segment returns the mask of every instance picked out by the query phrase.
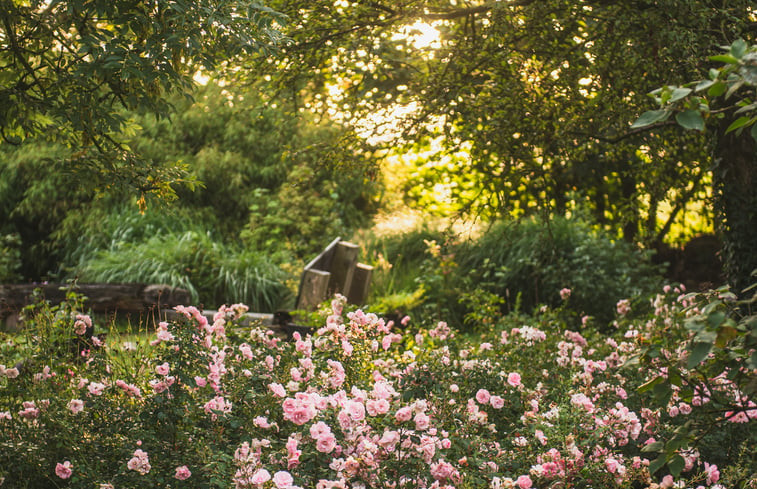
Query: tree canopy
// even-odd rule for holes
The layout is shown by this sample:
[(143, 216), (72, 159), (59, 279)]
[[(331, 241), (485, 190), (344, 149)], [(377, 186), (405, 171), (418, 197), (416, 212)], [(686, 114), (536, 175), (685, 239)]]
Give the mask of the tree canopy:
[(209, 70), (242, 54), (264, 50), (280, 39), (279, 25), (284, 18), (259, 2), (251, 0), (110, 1), (104, 0), (0, 0), (0, 135), (3, 143), (18, 144), (29, 138), (46, 138), (65, 143), (77, 149), (69, 163), (84, 174), (82, 182), (97, 176), (108, 187), (122, 182), (143, 192), (170, 191), (170, 183), (183, 177), (181, 168), (156, 166), (130, 150), (123, 137), (136, 130), (124, 109), (166, 115), (170, 108), (168, 101), (171, 94), (191, 92), (193, 75), (200, 69)]
[[(748, 36), (754, 26), (751, 1), (721, 3), (685, 0), (587, 1), (578, 2), (558, 0), (460, 3), (431, 0), (394, 2), (347, 2), (303, 1), (271, 2), (271, 6), (294, 19), (284, 31), (292, 40), (280, 58), (261, 60), (252, 72), (268, 67), (279, 96), (297, 100), (300, 106), (363, 127), (379, 113), (404, 111), (406, 115), (386, 121), (398, 138), (385, 138), (387, 148), (400, 144), (433, 155), (416, 173), (424, 187), (443, 182), (449, 198), (460, 201), (462, 207), (493, 216), (543, 211), (563, 214), (583, 206), (600, 222), (622, 229), (625, 239), (660, 242), (690, 200), (702, 199), (708, 178), (710, 140), (698, 134), (682, 133), (674, 128), (632, 129), (629, 124), (648, 107), (647, 92), (664, 85), (701, 77), (708, 69), (705, 53), (740, 36)], [(671, 206), (667, 222), (656, 219), (661, 204)]]

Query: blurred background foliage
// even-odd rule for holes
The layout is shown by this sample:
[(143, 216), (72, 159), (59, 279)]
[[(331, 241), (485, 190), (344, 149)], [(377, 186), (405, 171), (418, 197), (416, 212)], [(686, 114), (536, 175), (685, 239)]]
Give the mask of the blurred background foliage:
[[(287, 38), (274, 50), (236, 50), (234, 57), (216, 58), (211, 70), (198, 63), (179, 73), (186, 84), (195, 68), (195, 90), (166, 90), (158, 94), (161, 110), (115, 103), (119, 142), (127, 151), (112, 164), (130, 171), (102, 172), (102, 164), (76, 143), (29, 137), (19, 146), (0, 144), (0, 275), (4, 281), (81, 280), (114, 281), (162, 281), (188, 288), (197, 302), (212, 308), (220, 302), (243, 301), (262, 311), (290, 307), (301, 267), (337, 235), (361, 244), (362, 260), (375, 266), (371, 301), (377, 310), (448, 313), (459, 326), (477, 306), (529, 312), (542, 304), (556, 305), (561, 287), (574, 290), (566, 308), (607, 323), (619, 298), (643, 296), (663, 275), (681, 281), (682, 246), (691, 238), (716, 231), (713, 206), (713, 138), (705, 132), (682, 132), (668, 125), (632, 131), (629, 123), (648, 107), (648, 90), (705, 75), (711, 48), (755, 32), (751, 2), (741, 0), (723, 5), (687, 0), (652, 2), (484, 2), (469, 7), (442, 0), (361, 3), (273, 0), (267, 3), (281, 22), (262, 33)], [(723, 281), (716, 271), (697, 283)], [(128, 186), (135, 176), (149, 187)], [(710, 265), (718, 259), (708, 249)]]

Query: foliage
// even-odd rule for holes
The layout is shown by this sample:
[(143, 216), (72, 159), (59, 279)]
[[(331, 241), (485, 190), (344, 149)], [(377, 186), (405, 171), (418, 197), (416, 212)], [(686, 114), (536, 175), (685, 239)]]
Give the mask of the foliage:
[(627, 123), (645, 104), (644, 92), (662, 84), (698, 77), (706, 69), (700, 54), (729, 36), (749, 33), (752, 2), (741, 0), (714, 8), (701, 2), (682, 0), (647, 2), (564, 1), (482, 2), (472, 6), (436, 0), (340, 4), (330, 15), (319, 15), (332, 4), (324, 1), (272, 2), (272, 6), (296, 19), (284, 29), (292, 41), (282, 59), (260, 59), (255, 68), (267, 70), (283, 99), (298, 96), (303, 106), (319, 114), (331, 114), (360, 128), (378, 146), (412, 167), (406, 189), (424, 209), (434, 200), (461, 211), (496, 217), (529, 215), (538, 210), (564, 215), (578, 206), (587, 206), (594, 220), (622, 231), (628, 242), (660, 243), (688, 204), (703, 200), (709, 157), (708, 139), (698, 134), (682, 134), (672, 130), (640, 133), (629, 129)]
[(406, 312), (418, 305), (424, 291), (418, 288), (418, 271), (427, 260), (428, 243), (432, 241), (443, 242), (447, 239), (445, 232), (432, 229), (424, 225), (419, 228), (383, 235), (364, 233), (357, 237), (362, 246), (361, 259), (374, 267), (371, 279), (371, 301), (377, 312), (386, 313), (395, 311)]
[[(83, 173), (76, 182), (103, 189), (120, 182), (143, 193), (171, 193), (171, 184), (184, 179), (182, 168), (154, 166), (124, 144), (123, 134), (131, 129), (132, 122), (123, 109), (166, 115), (170, 112), (169, 95), (188, 94), (193, 84), (192, 77), (198, 69), (211, 70), (240, 54), (258, 51), (279, 40), (278, 25), (284, 18), (256, 1), (230, 1), (200, 0), (177, 3), (161, 0), (152, 3), (67, 0), (50, 2), (2, 0), (0, 11), (4, 43), (0, 49), (0, 63), (3, 67), (0, 83), (0, 134), (4, 143), (20, 144), (28, 138), (47, 137), (75, 148), (76, 156), (67, 163)], [(87, 176), (99, 177), (96, 181), (88, 180)]]
[[(669, 85), (655, 90), (651, 94), (660, 108), (643, 113), (632, 126), (642, 130), (653, 130), (664, 125), (677, 124), (685, 129), (702, 131), (708, 126), (715, 131), (715, 157), (712, 169), (715, 194), (714, 204), (720, 231), (723, 237), (723, 259), (728, 280), (737, 294), (750, 284), (750, 276), (757, 267), (757, 259), (753, 252), (757, 237), (756, 215), (753, 210), (757, 204), (757, 192), (753, 183), (757, 176), (755, 154), (757, 131), (754, 96), (757, 83), (757, 46), (751, 46), (742, 39), (737, 39), (721, 54), (708, 58), (722, 66), (710, 68), (707, 79), (680, 85)], [(751, 126), (750, 137), (745, 130)], [(675, 113), (675, 121), (669, 118)]]
[[(358, 310), (343, 316), (341, 299), (334, 300), (329, 318), (313, 334), (287, 342), (261, 330), (243, 331), (235, 325), (246, 307), (225, 307), (210, 321), (192, 307), (177, 307), (177, 319), (159, 324), (150, 335), (151, 346), (119, 351), (117, 340), (102, 345), (97, 337), (76, 334), (90, 318), (78, 309), (76, 297), (58, 309), (42, 304), (27, 312), (27, 329), (20, 335), (3, 339), (0, 373), (0, 465), (5, 482), (18, 487), (110, 487), (135, 486), (280, 488), (365, 486), (490, 488), (513, 487), (693, 487), (746, 489), (757, 473), (749, 449), (754, 446), (754, 432), (730, 422), (721, 425), (728, 438), (709, 438), (700, 444), (679, 443), (670, 474), (651, 472), (648, 457), (664, 439), (711, 407), (707, 399), (699, 406), (676, 399), (677, 413), (648, 405), (635, 389), (655, 373), (627, 364), (647, 339), (679, 328), (675, 297), (667, 297), (658, 323), (652, 316), (620, 316), (617, 331), (608, 337), (586, 330), (580, 333), (549, 309), (535, 316), (497, 316), (495, 328), (474, 341), (456, 335), (443, 323), (397, 335), (382, 319)], [(89, 346), (80, 353), (54, 347), (74, 341)], [(126, 355), (134, 356), (136, 368), (121, 368)], [(714, 465), (724, 448), (732, 457)], [(16, 358), (23, 358), (22, 368), (9, 367)], [(744, 412), (752, 424), (752, 409)]]
[(85, 190), (73, 183), (74, 178), (60, 162), (70, 156), (71, 152), (60, 145), (42, 143), (14, 148), (3, 146), (0, 150), (0, 212), (2, 233), (17, 234), (21, 241), (21, 273), (23, 277), (38, 280), (50, 273), (54, 273), (61, 258), (61, 248), (51, 235), (68, 214), (79, 213), (85, 204), (92, 201), (93, 196), (91, 190)]
[(192, 231), (151, 235), (142, 241), (129, 241), (119, 242), (112, 248), (101, 251), (80, 265), (79, 280), (120, 283), (142, 283), (165, 284), (189, 290), (194, 300), (204, 304), (208, 307), (214, 307), (228, 300), (247, 301), (258, 312), (271, 312), (281, 307), (289, 300), (291, 294), (284, 284), (285, 273), (266, 256), (255, 252), (242, 250), (213, 240), (209, 234)]
[(546, 222), (537, 219), (496, 223), (479, 239), (470, 243), (459, 251), (456, 258), (471, 284), (493, 293), (507, 300), (506, 309), (512, 311), (517, 300), (524, 311), (531, 311), (542, 303), (555, 307), (562, 302), (559, 291), (566, 287), (573, 291), (565, 307), (576, 314), (593, 316), (600, 325), (607, 324), (613, 317), (616, 302), (623, 297), (644, 297), (655, 289), (659, 281), (659, 272), (650, 264), (648, 255), (637, 250), (625, 242), (613, 240), (604, 233), (577, 219), (557, 219)]
[[(705, 293), (679, 295), (676, 304), (659, 295), (654, 301), (656, 321), (659, 329), (649, 327), (638, 334), (643, 335), (643, 344), (636, 361), (628, 363), (631, 369), (637, 364), (651, 371), (648, 382), (640, 388), (641, 393), (646, 391), (655, 404), (666, 409), (671, 417), (678, 416), (680, 405), (702, 406), (698, 414), (674, 432), (669, 438), (650, 445), (647, 452), (660, 454), (650, 466), (650, 470), (657, 470), (667, 465), (674, 474), (680, 470), (679, 448), (688, 444), (700, 446), (733, 436), (733, 426), (748, 422), (756, 416), (754, 397), (757, 392), (757, 318), (752, 310), (756, 297), (740, 303), (727, 287)], [(738, 448), (734, 447), (714, 456), (713, 461), (719, 463), (738, 456)], [(682, 324), (684, 328), (672, 326)]]
[[(711, 117), (720, 121), (728, 115), (739, 116), (734, 120), (728, 120), (725, 134), (735, 131), (741, 132), (751, 127), (751, 136), (757, 140), (757, 130), (754, 125), (757, 119), (753, 114), (757, 106), (752, 100), (754, 87), (757, 87), (757, 46), (751, 46), (742, 39), (738, 39), (725, 49), (725, 53), (708, 57), (710, 61), (723, 64), (720, 68), (710, 68), (707, 79), (687, 83), (680, 85), (670, 85), (656, 89), (649, 94), (659, 106), (659, 110), (645, 111), (631, 126), (638, 129), (666, 123), (674, 113), (675, 123), (686, 129), (703, 131), (705, 127), (705, 119)], [(738, 101), (731, 98), (738, 94)], [(723, 101), (731, 105), (723, 106)]]
[(19, 251), (20, 240), (19, 236), (14, 234), (8, 235), (0, 235), (0, 282), (6, 283), (18, 281), (21, 276), (17, 273), (20, 266), (20, 249)]
[[(4, 147), (0, 159), (0, 214), (3, 233), (21, 235), (22, 275), (27, 280), (61, 279), (76, 276), (80, 267), (102, 250), (117, 248), (129, 240), (136, 244), (161, 233), (210, 232), (214, 240), (224, 246), (235, 246), (242, 234), (249, 248), (277, 255), (287, 246), (294, 256), (303, 257), (316, 252), (322, 242), (336, 235), (349, 235), (354, 228), (365, 223), (377, 206), (380, 187), (371, 176), (371, 164), (356, 165), (347, 154), (324, 153), (320, 143), (345, 136), (335, 126), (310, 124), (307, 117), (293, 118), (287, 108), (266, 106), (252, 90), (238, 91), (233, 96), (217, 83), (209, 83), (197, 92), (197, 102), (176, 100), (176, 112), (171, 120), (135, 115), (142, 129), (129, 139), (133, 147), (157, 166), (169, 166), (180, 160), (204, 186), (177, 189), (177, 200), (171, 203), (152, 202), (143, 214), (133, 196), (113, 191), (103, 195), (83, 188), (76, 181), (80, 176), (63, 163), (71, 154), (65, 147), (32, 140), (17, 148)], [(323, 158), (330, 158), (334, 166), (324, 165)]]
[(273, 253), (279, 250), (287, 250), (300, 258), (313, 257), (336, 237), (349, 235), (361, 225), (366, 225), (368, 216), (375, 210), (375, 203), (371, 201), (376, 189), (366, 177), (362, 169), (328, 168), (314, 168), (304, 164), (298, 164), (289, 170), (285, 183), (280, 186), (274, 195), (262, 188), (253, 193), (254, 197), (250, 207), (250, 218), (248, 227), (241, 234), (242, 240), (251, 247)]

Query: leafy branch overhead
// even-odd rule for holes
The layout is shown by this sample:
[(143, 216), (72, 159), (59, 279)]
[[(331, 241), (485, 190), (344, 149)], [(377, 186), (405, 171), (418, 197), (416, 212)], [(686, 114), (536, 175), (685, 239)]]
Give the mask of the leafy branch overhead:
[(140, 182), (150, 192), (161, 186), (148, 183), (149, 164), (136, 157), (123, 142), (123, 136), (135, 130), (125, 109), (165, 116), (170, 113), (169, 94), (189, 94), (194, 83), (192, 77), (198, 69), (210, 70), (239, 55), (269, 49), (281, 38), (278, 28), (284, 17), (254, 0), (165, 0), (112, 2), (105, 0), (61, 0), (45, 1), (0, 0), (0, 142), (17, 145), (29, 138), (51, 139), (91, 153), (100, 160), (96, 166), (108, 172), (119, 171)]
[[(636, 129), (673, 124), (677, 124), (686, 129), (704, 131), (708, 118), (721, 118), (731, 113), (735, 118), (725, 130), (726, 134), (736, 131), (740, 133), (745, 129), (751, 127), (751, 136), (757, 140), (757, 103), (752, 99), (757, 81), (757, 47), (740, 39), (724, 49), (726, 53), (710, 57), (710, 61), (723, 64), (720, 68), (710, 68), (707, 79), (692, 82), (679, 86), (666, 86), (649, 93), (661, 108), (644, 112), (632, 125), (632, 129)], [(675, 114), (674, 121), (669, 118)]]

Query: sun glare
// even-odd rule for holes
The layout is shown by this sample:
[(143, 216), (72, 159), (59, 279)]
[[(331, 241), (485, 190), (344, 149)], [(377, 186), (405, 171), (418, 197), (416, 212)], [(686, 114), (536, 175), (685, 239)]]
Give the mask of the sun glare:
[(413, 24), (404, 26), (392, 37), (396, 40), (401, 39), (406, 39), (415, 49), (439, 49), (441, 46), (441, 33), (434, 25), (421, 21), (417, 21)]

